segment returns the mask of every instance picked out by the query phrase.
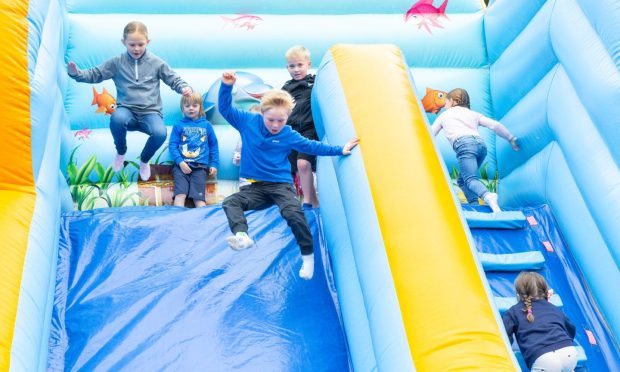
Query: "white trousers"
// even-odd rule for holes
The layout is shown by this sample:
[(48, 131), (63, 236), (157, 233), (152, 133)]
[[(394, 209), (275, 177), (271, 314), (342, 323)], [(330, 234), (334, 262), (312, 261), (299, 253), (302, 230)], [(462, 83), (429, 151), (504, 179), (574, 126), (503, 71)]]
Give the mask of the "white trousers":
[(577, 350), (575, 346), (569, 346), (553, 351), (544, 354), (537, 358), (533, 364), (531, 371), (534, 372), (572, 372), (576, 366), (578, 359)]

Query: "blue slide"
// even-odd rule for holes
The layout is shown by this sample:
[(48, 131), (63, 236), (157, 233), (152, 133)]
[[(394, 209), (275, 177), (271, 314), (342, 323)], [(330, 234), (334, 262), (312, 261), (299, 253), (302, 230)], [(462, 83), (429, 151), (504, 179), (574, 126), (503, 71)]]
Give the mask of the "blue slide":
[(299, 279), (300, 255), (298, 246), (276, 207), (248, 214), (250, 232), (256, 242), (254, 248), (237, 253), (228, 247), (224, 238), (230, 234), (223, 211), (216, 206), (188, 210), (158, 207), (134, 207), (85, 211), (66, 214), (63, 218), (50, 347), (49, 366), (50, 370), (175, 370), (243, 371), (270, 370), (293, 371), (346, 371), (351, 368), (334, 285), (317, 211), (305, 211), (315, 239), (316, 272), (313, 281)]
[[(503, 213), (498, 218), (489, 219), (484, 207), (467, 207), (465, 213), (483, 266), (492, 289), (497, 307), (502, 313), (516, 303), (514, 281), (520, 270), (536, 271), (545, 277), (554, 294), (550, 301), (561, 308), (576, 326), (576, 337), (579, 353), (578, 371), (620, 370), (620, 357), (611, 332), (593, 302), (585, 280), (564, 240), (555, 220), (548, 206), (529, 207), (522, 210)], [(516, 353), (524, 371), (525, 365), (519, 353)], [(515, 342), (514, 349), (519, 350)]]
[[(519, 269), (539, 270), (555, 290), (554, 300), (577, 324), (582, 370), (620, 370), (620, 134), (620, 0), (491, 0), (487, 7), (482, 0), (294, 1), (136, 0), (10, 0), (0, 11), (4, 39), (1, 106), (7, 140), (0, 148), (0, 221), (2, 266), (0, 272), (0, 371), (121, 370), (266, 370), (361, 371), (442, 370), (457, 365), (480, 366), (470, 350), (501, 360), (502, 370), (520, 369), (498, 321), (500, 312), (513, 301), (512, 282)], [(288, 81), (283, 52), (299, 43), (310, 49), (316, 81), (313, 106), (322, 140), (336, 145), (367, 128), (377, 130), (346, 160), (321, 159), (317, 173), (321, 210), (305, 210), (314, 236), (317, 264), (312, 282), (298, 280), (299, 250), (276, 208), (249, 213), (250, 231), (258, 243), (251, 251), (233, 252), (224, 245), (229, 231), (219, 203), (237, 188), (238, 168), (230, 162), (239, 134), (219, 116), (212, 94), (224, 69), (235, 69), (243, 78), (235, 89), (234, 105), (244, 108), (256, 103), (255, 94)], [(125, 51), (120, 41), (125, 23), (141, 19), (149, 28), (150, 48), (205, 97), (220, 146), (221, 168), (206, 190), (210, 206), (200, 209), (171, 208), (170, 159), (165, 144), (152, 160), (153, 179), (138, 182), (136, 161), (147, 136), (131, 131), (125, 169), (115, 173), (109, 167), (115, 154), (106, 114), (98, 110), (97, 96), (117, 96), (113, 81), (81, 85), (66, 76), (66, 62), (73, 61), (83, 70)], [(471, 207), (462, 207), (449, 187), (456, 160), (444, 137), (431, 138), (426, 128), (438, 115), (421, 112), (417, 120), (381, 120), (403, 107), (419, 110), (427, 92), (445, 92), (457, 87), (468, 89), (472, 109), (503, 122), (519, 139), (519, 153), (488, 130), (480, 129), (488, 148), (485, 182), (498, 191), (502, 208), (525, 216), (518, 225), (500, 229), (467, 217)], [(468, 318), (461, 323), (474, 331), (452, 328), (449, 337), (426, 326), (419, 291), (427, 287), (421, 270), (404, 273), (424, 251), (402, 227), (411, 224), (416, 227), (450, 215), (449, 225), (458, 229), (459, 248), (453, 256), (468, 264), (466, 275), (482, 295), (469, 297), (486, 306), (485, 332), (477, 333), (478, 321)], [(430, 204), (392, 204), (381, 214), (379, 198), (418, 192), (424, 172), (437, 176), (425, 184), (433, 193), (415, 195)], [(163, 118), (168, 128), (180, 118), (179, 95), (162, 84)], [(464, 274), (443, 260), (426, 265), (429, 273)], [(392, 136), (425, 146), (390, 147)], [(354, 45), (361, 52), (350, 54), (333, 45)], [(379, 94), (355, 94), (381, 86), (369, 81), (385, 83)], [(371, 126), (358, 119), (371, 110), (375, 115)], [(472, 292), (441, 293), (448, 301)], [(381, 152), (389, 148), (396, 155), (382, 160)], [(368, 176), (373, 168), (391, 177)], [(402, 172), (416, 180), (399, 183)], [(487, 349), (471, 345), (491, 340)], [(356, 70), (368, 62), (375, 70)], [(486, 206), (472, 208), (488, 215)], [(445, 315), (435, 323), (448, 323)]]

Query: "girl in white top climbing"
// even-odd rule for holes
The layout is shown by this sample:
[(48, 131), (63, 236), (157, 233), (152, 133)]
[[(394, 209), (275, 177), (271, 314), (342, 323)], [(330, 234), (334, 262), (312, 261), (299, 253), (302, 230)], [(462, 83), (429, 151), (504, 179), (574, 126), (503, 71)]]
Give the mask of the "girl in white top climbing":
[(467, 91), (460, 87), (449, 92), (446, 99), (445, 111), (439, 115), (431, 127), (433, 135), (436, 135), (443, 129), (446, 136), (455, 151), (459, 169), (457, 183), (463, 192), (468, 202), (477, 204), (478, 198), (482, 198), (494, 213), (500, 212), (497, 194), (489, 192), (485, 186), (481, 183), (478, 177), (478, 170), (487, 153), (485, 142), (478, 132), (478, 126), (481, 125), (492, 130), (499, 136), (510, 142), (513, 150), (518, 151), (517, 137), (511, 134), (505, 126), (498, 122), (470, 109), (470, 100)]

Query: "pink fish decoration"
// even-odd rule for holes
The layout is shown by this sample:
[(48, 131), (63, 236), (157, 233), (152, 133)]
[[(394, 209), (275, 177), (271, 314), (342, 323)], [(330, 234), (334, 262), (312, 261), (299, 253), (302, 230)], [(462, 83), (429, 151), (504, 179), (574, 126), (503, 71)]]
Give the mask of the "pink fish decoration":
[(257, 24), (261, 23), (264, 20), (260, 17), (255, 15), (245, 14), (238, 14), (236, 18), (232, 18), (221, 16), (225, 23), (225, 25), (231, 25), (236, 28), (246, 28), (246, 30), (253, 30)]
[(89, 139), (89, 137), (92, 132), (90, 129), (82, 129), (80, 130), (79, 130), (74, 133), (74, 137), (76, 137), (80, 140), (84, 140)]
[(411, 18), (417, 20), (418, 28), (424, 27), (431, 34), (433, 33), (428, 25), (439, 28), (444, 28), (438, 21), (438, 18), (442, 16), (448, 19), (445, 13), (445, 10), (449, 0), (445, 0), (438, 8), (433, 5), (433, 0), (419, 0), (408, 10), (404, 16), (404, 20), (407, 21)]

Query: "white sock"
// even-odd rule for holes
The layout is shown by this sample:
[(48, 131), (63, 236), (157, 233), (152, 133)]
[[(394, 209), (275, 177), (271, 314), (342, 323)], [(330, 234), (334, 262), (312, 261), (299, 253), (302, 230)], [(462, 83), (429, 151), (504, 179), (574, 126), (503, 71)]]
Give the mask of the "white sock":
[(140, 160), (139, 170), (140, 178), (144, 181), (148, 181), (151, 175), (150, 165), (148, 163), (144, 163), (141, 161)]
[(314, 256), (315, 255), (312, 254), (308, 255), (302, 255), (302, 266), (299, 272), (300, 279), (301, 278), (305, 280), (309, 280), (312, 279), (314, 271)]
[(484, 200), (486, 204), (490, 207), (493, 213), (497, 213), (501, 212), (501, 209), (498, 204), (498, 195), (495, 193), (487, 193), (485, 196)]
[(124, 164), (125, 155), (116, 154), (112, 164), (112, 167), (115, 172), (119, 171), (123, 166)]
[(250, 247), (254, 244), (253, 240), (250, 238), (246, 232), (237, 232), (236, 234), (231, 236), (226, 239), (230, 247), (234, 250), (241, 250), (246, 249)]

